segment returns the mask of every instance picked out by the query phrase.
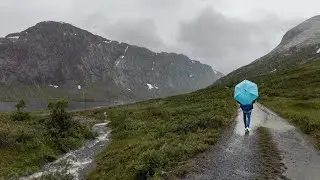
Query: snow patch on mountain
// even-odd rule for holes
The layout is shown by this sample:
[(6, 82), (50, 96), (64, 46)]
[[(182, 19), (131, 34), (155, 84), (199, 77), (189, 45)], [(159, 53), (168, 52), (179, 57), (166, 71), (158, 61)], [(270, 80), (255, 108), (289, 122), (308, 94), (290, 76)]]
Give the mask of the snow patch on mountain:
[(20, 36), (12, 36), (10, 37), (7, 38), (15, 39), (19, 39)]
[(148, 89), (150, 90), (154, 88), (151, 84), (147, 83)]
[(50, 84), (49, 86), (51, 87), (58, 88), (59, 86), (58, 85), (54, 85)]
[(112, 40), (107, 41), (106, 39), (104, 42), (103, 40), (103, 42), (108, 44), (112, 42)]

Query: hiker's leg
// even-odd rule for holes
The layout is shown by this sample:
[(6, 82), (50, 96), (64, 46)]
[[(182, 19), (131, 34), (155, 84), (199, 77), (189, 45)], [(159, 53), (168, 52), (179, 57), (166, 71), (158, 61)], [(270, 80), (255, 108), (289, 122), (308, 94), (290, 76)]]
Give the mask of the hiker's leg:
[(247, 113), (247, 119), (246, 124), (249, 129), (250, 126), (251, 118), (251, 114), (252, 112), (251, 111)]
[(247, 120), (246, 114), (247, 113), (243, 112), (243, 118), (245, 129), (247, 126), (247, 122), (246, 124)]

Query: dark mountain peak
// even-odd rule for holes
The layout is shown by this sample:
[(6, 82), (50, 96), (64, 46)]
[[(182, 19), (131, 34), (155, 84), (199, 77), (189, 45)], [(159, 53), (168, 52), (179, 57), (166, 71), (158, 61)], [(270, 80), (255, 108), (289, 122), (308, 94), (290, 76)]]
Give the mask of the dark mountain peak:
[(131, 98), (136, 99), (164, 96), (193, 91), (210, 85), (217, 79), (221, 77), (221, 74), (213, 71), (211, 67), (196, 61), (192, 61), (186, 56), (182, 54), (170, 53), (155, 53), (146, 48), (130, 45), (125, 43), (121, 43), (101, 37), (67, 23), (51, 21), (45, 21), (37, 24), (19, 33), (14, 33), (10, 34), (5, 38), (0, 38), (0, 82), (8, 86), (24, 86), (31, 87), (36, 86), (41, 92), (53, 87), (59, 87), (56, 91), (63, 94), (67, 94), (71, 96), (76, 96), (78, 92), (76, 88), (79, 84), (85, 89), (91, 99), (98, 100)]
[(68, 23), (52, 21), (42, 21), (44, 22), (40, 22), (33, 26), (29, 28), (22, 32), (33, 33), (49, 32), (53, 33), (68, 32), (83, 31), (85, 31), (72, 25)]

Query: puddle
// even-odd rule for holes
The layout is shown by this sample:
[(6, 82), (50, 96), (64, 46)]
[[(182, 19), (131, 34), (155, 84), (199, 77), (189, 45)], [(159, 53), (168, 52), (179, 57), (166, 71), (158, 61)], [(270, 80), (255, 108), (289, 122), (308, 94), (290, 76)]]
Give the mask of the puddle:
[(271, 134), (273, 139), (276, 143), (281, 155), (283, 159), (283, 162), (287, 168), (284, 174), (287, 178), (294, 180), (300, 180), (304, 179), (309, 180), (319, 180), (320, 174), (319, 170), (320, 168), (320, 154), (319, 152), (310, 141), (309, 137), (302, 133), (284, 119), (279, 116), (266, 108), (262, 106), (260, 112), (266, 114), (267, 118), (266, 123), (262, 126), (269, 128)]

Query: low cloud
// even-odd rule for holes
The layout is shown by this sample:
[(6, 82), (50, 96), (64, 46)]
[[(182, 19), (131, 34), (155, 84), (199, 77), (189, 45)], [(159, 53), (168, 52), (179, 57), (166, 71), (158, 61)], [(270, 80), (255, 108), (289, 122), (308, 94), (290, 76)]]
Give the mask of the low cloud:
[(157, 49), (163, 46), (163, 43), (158, 33), (154, 22), (150, 19), (141, 19), (137, 20), (127, 19), (123, 19), (111, 24), (105, 28), (104, 33), (112, 36), (112, 38), (121, 41), (141, 46), (148, 47), (152, 49)]
[[(252, 0), (247, 0), (241, 3), (235, 0), (219, 0), (215, 1), (203, 0), (192, 0), (188, 1), (178, 0), (129, 0), (97, 0), (93, 3), (85, 0), (58, 0), (54, 1), (44, 0), (28, 0), (28, 3), (21, 3), (20, 0), (9, 0), (11, 1), (0, 0), (0, 19), (3, 25), (0, 31), (0, 36), (4, 36), (9, 33), (21, 31), (41, 21), (51, 20), (67, 22), (96, 34), (103, 36), (110, 39), (125, 42), (136, 45), (143, 46), (155, 51), (165, 51), (181, 53), (185, 54), (191, 58), (210, 65), (226, 73), (251, 62), (257, 58), (267, 53), (279, 43), (283, 34), (289, 29), (302, 20), (297, 18), (295, 21), (285, 20), (275, 15), (275, 12), (265, 13), (276, 6), (272, 5), (279, 2), (272, 0), (274, 3), (264, 2), (271, 5), (264, 11), (260, 10), (255, 13), (251, 10), (260, 4)], [(251, 11), (257, 16), (247, 15), (243, 15), (242, 11), (247, 12)], [(247, 9), (251, 5), (254, 7)], [(300, 5), (295, 8), (300, 9)], [(204, 8), (207, 6), (212, 8)]]
[(181, 48), (188, 55), (192, 57), (201, 59), (202, 62), (212, 65), (224, 72), (227, 73), (241, 66), (246, 64), (267, 53), (279, 43), (279, 37), (290, 27), (297, 23), (294, 21), (283, 21), (276, 16), (269, 16), (268, 19), (255, 22), (250, 22), (232, 18), (228, 18), (210, 8), (206, 8), (201, 13), (201, 14), (191, 21), (181, 23), (179, 32), (178, 43)]

